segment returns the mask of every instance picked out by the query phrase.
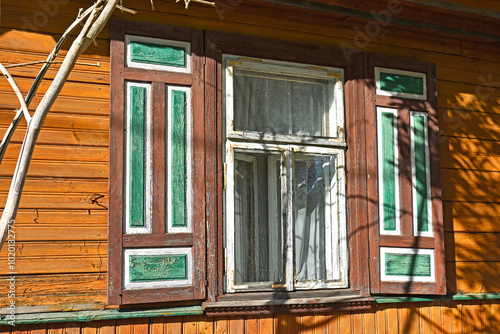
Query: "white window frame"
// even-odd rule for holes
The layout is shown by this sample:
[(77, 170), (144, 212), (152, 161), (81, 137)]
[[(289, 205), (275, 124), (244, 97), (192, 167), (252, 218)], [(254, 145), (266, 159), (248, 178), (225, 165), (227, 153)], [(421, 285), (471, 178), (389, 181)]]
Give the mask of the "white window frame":
[[(225, 114), (224, 120), (225, 124), (224, 140), (225, 144), (224, 157), (225, 164), (224, 187), (224, 220), (225, 292), (230, 293), (248, 291), (256, 291), (282, 289), (289, 291), (299, 290), (341, 288), (348, 286), (348, 259), (346, 209), (345, 163), (344, 108), (343, 70), (296, 63), (249, 58), (230, 55), (224, 55), (223, 105)], [(234, 175), (235, 150), (241, 150), (274, 152), (281, 155), (281, 187), (282, 225), (284, 229), (282, 237), (283, 241), (285, 280), (284, 284), (270, 284), (263, 282), (235, 285), (235, 262)], [(233, 76), (235, 68), (240, 69), (259, 71), (332, 80), (335, 98), (329, 110), (327, 137), (318, 137), (248, 131), (234, 131)], [(325, 229), (329, 231), (330, 237), (325, 240), (325, 246), (333, 250), (327, 254), (327, 277), (333, 279), (297, 281), (295, 274), (295, 260), (292, 187), (293, 189), (293, 160), (295, 154), (318, 155), (326, 155), (335, 157), (334, 179), (336, 180), (336, 202), (331, 206), (330, 221), (325, 224)], [(269, 178), (268, 189), (276, 188), (277, 180)], [(270, 159), (278, 160), (278, 156), (271, 155)], [(268, 168), (274, 168), (275, 164), (268, 163)]]

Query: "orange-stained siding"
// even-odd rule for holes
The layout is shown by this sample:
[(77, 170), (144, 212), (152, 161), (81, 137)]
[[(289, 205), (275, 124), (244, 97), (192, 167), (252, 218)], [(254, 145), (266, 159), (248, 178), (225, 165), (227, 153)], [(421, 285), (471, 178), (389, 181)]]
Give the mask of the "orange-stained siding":
[(491, 303), (487, 301), (479, 304), (458, 304), (453, 302), (433, 303), (397, 304), (381, 306), (370, 312), (362, 313), (302, 315), (304, 316), (288, 315), (267, 316), (259, 317), (252, 316), (240, 317), (216, 318), (201, 316), (165, 317), (98, 321), (82, 323), (56, 323), (36, 325), (25, 325), (12, 328), (5, 326), (0, 326), (0, 334), (55, 334), (64, 333), (85, 334), (89, 333), (98, 334), (122, 334), (126, 333), (137, 334), (237, 334), (245, 333), (250, 334), (290, 334), (294, 333), (327, 334), (393, 334), (436, 334), (483, 333), (487, 334), (500, 333), (500, 305)]
[[(138, 11), (135, 16), (117, 11), (116, 18), (224, 31), (290, 40), (359, 49), (363, 51), (417, 59), (436, 63), (440, 130), (440, 140), (448, 289), (450, 293), (500, 292), (500, 48), (498, 44), (391, 25), (382, 28), (379, 34), (370, 35), (367, 41), (360, 40), (359, 31), (365, 29), (367, 21), (341, 15), (294, 9), (251, 0), (221, 2), (217, 9), (192, 3), (188, 11), (172, 1), (155, 1), (155, 11), (151, 11), (150, 1), (137, 1), (125, 4)], [(99, 309), (106, 305), (109, 108), (109, 29), (105, 29), (96, 41), (79, 60), (86, 63), (99, 63), (100, 67), (77, 65), (48, 116), (38, 141), (16, 221), (17, 245), (17, 306), (43, 306), (44, 310)], [(238, 333), (244, 328), (257, 332), (272, 329), (271, 333), (302, 332), (321, 333), (365, 333), (406, 332), (431, 332), (440, 327), (444, 333), (468, 332), (478, 328), (499, 328), (500, 305), (479, 302), (474, 305), (441, 304), (432, 307), (409, 304), (362, 314), (333, 314), (300, 317), (281, 315), (274, 318), (233, 318), (229, 319), (171, 318), (120, 321), (75, 325), (76, 332), (107, 332), (128, 333), (132, 325), (135, 332), (166, 333), (201, 331), (220, 333)], [(35, 0), (2, 1), (0, 29), (0, 62), (7, 64), (43, 60), (81, 7), (89, 6), (93, 1), (87, 0), (59, 3), (54, 13), (47, 13)], [(0, 168), (0, 203), (4, 203), (26, 126), (23, 120)], [(6, 131), (18, 101), (3, 78), (0, 82), (0, 137)], [(40, 65), (14, 68), (10, 71), (26, 95)], [(35, 108), (56, 71), (51, 69), (29, 109)], [(0, 252), (0, 280), (5, 281), (7, 253), (5, 249)], [(49, 325), (50, 333), (59, 333), (62, 325)], [(0, 284), (0, 296), (7, 295), (7, 284)], [(8, 299), (2, 298), (0, 307), (7, 305)], [(45, 333), (46, 327), (40, 326), (40, 333)]]

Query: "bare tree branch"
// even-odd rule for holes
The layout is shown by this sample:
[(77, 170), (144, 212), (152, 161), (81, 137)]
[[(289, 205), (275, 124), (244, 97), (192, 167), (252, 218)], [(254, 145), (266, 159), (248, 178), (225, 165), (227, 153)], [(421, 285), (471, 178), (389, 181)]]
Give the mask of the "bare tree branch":
[(37, 138), (41, 129), (41, 127), (50, 109), (66, 81), (78, 58), (81, 54), (92, 42), (103, 28), (111, 16), (119, 0), (98, 0), (93, 7), (80, 33), (71, 46), (62, 64), (53, 81), (38, 106), (28, 126), (26, 134), (21, 150), (12, 181), (4, 211), (0, 220), (0, 248), (2, 247), (8, 232), (8, 225), (16, 216), (24, 184)]
[(0, 70), (5, 77), (6, 77), (8, 81), (11, 85), (15, 93), (19, 100), (21, 105), (21, 109), (20, 109), (24, 115), (28, 124), (31, 120), (31, 116), (29, 113), (27, 105), (23, 95), (14, 79), (13, 78), (6, 68), (0, 63)]
[[(29, 106), (42, 80), (49, 68), (53, 60), (57, 57), (58, 53), (67, 39), (76, 27), (78, 27), (90, 14), (95, 6), (94, 4), (84, 12), (79, 14), (77, 18), (63, 34), (56, 45), (53, 50), (49, 55), (44, 65), (40, 70), (31, 88), (26, 97), (26, 105)], [(22, 113), (17, 113), (5, 134), (0, 145), (0, 165), (3, 160), (4, 155), (8, 145), (21, 119)]]

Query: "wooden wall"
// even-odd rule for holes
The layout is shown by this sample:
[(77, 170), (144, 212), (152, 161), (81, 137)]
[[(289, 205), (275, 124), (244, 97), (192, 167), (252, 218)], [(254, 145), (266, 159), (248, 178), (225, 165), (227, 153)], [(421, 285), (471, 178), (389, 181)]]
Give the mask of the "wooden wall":
[(283, 315), (272, 317), (245, 317), (213, 318), (201, 316), (152, 318), (96, 321), (84, 323), (58, 323), (18, 326), (12, 328), (6, 326), (0, 327), (0, 334), (124, 334), (239, 334), (243, 333), (254, 334), (289, 334), (296, 333), (319, 334), (368, 334), (401, 333), (436, 334), (481, 333), (489, 334), (500, 333), (500, 305), (488, 303), (476, 304), (457, 304), (452, 302), (433, 304), (406, 304), (393, 305), (388, 308), (379, 308), (367, 313), (327, 314), (305, 315), (301, 316)]
[[(489, 42), (419, 31), (401, 26), (380, 26), (379, 32), (363, 36), (358, 31), (366, 31), (368, 21), (339, 15), (288, 9), (255, 1), (220, 1), (217, 10), (193, 3), (188, 10), (172, 1), (155, 1), (155, 11), (151, 11), (150, 1), (123, 3), (139, 11), (136, 15), (116, 12), (116, 18), (252, 34), (302, 42), (334, 45), (364, 51), (418, 59), (436, 63), (437, 71), (441, 136), (441, 160), (444, 207), (448, 292), (500, 292), (500, 137), (500, 45)], [(17, 306), (44, 306), (47, 310), (98, 309), (106, 305), (109, 94), (109, 30), (106, 29), (79, 61), (100, 64), (100, 68), (77, 65), (49, 115), (40, 136), (34, 155), (16, 223), (17, 239)], [(5, 64), (44, 60), (59, 36), (72, 21), (80, 7), (88, 7), (92, 1), (55, 1), (51, 8), (42, 7), (39, 2), (27, 0), (3, 0), (2, 5), (0, 31), (0, 61)], [(0, 203), (4, 203), (25, 127), (24, 122), (15, 136), (0, 170)], [(0, 137), (4, 133), (18, 104), (6, 80), (0, 80)], [(401, 313), (402, 319), (412, 313), (411, 309), (389, 309), (376, 314), (346, 315), (350, 320), (329, 316), (328, 324), (347, 323), (356, 326), (361, 320), (371, 322), (384, 317), (386, 326), (392, 326), (392, 312)], [(40, 66), (26, 66), (11, 70), (23, 92), (27, 92)], [(37, 105), (55, 72), (51, 70), (30, 108)], [(228, 326), (253, 325), (260, 322), (249, 319), (227, 322)], [(0, 254), (0, 275), (7, 273), (5, 248)], [(463, 308), (451, 309), (439, 305), (443, 312), (466, 314)], [(305, 324), (327, 319), (305, 317), (299, 320)], [(497, 307), (472, 305), (475, 311)], [(0, 284), (0, 295), (6, 295), (7, 284)], [(420, 312), (435, 313), (434, 308), (424, 307)], [(0, 306), (6, 306), (7, 299), (1, 299)]]

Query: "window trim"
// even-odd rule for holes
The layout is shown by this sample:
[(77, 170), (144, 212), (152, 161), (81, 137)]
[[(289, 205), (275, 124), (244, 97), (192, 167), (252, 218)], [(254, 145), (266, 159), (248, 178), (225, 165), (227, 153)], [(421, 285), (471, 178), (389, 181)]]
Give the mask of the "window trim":
[[(204, 135), (196, 136), (195, 134), (204, 132), (204, 109), (203, 36), (201, 31), (193, 29), (124, 21), (112, 21), (111, 26), (111, 43), (110, 47), (111, 69), (110, 124), (109, 212), (108, 233), (108, 304), (115, 305), (201, 300), (206, 298), (205, 225), (205, 180)], [(152, 187), (152, 216), (151, 233), (126, 234), (123, 223), (124, 213), (124, 121), (125, 89), (127, 81), (149, 83), (151, 87), (151, 111), (153, 147), (152, 171), (154, 180)], [(166, 210), (165, 189), (161, 185), (166, 184), (165, 155), (166, 128), (156, 124), (165, 124), (167, 87), (191, 87), (192, 125), (192, 193), (198, 204), (192, 206), (191, 232), (165, 233), (167, 228), (165, 218)], [(190, 247), (193, 259), (190, 285), (180, 284), (175, 286), (126, 289), (124, 279), (124, 249), (176, 248), (182, 250)], [(126, 34), (168, 40), (177, 40), (191, 44), (191, 73), (174, 72), (125, 66)]]
[[(209, 216), (207, 236), (207, 259), (217, 260), (217, 266), (211, 266), (207, 268), (209, 286), (208, 291), (208, 298), (205, 305), (227, 298), (223, 289), (224, 284), (222, 274), (224, 269), (222, 208), (224, 204), (223, 196), (224, 176), (223, 149), (225, 151), (222, 104), (224, 92), (222, 88), (223, 67), (222, 56), (226, 54), (306, 64), (310, 64), (313, 55), (315, 65), (340, 68), (344, 70), (345, 84), (344, 88), (345, 126), (349, 128), (356, 124), (363, 118), (363, 80), (363, 54), (352, 54), (348, 60), (340, 48), (325, 46), (314, 46), (270, 39), (206, 31), (206, 78), (217, 84), (213, 87), (207, 87), (205, 98), (209, 107), (216, 108), (216, 115), (207, 117), (206, 144), (211, 143), (215, 148), (207, 151), (207, 166), (218, 166), (212, 169), (207, 168), (206, 182), (212, 182), (216, 187), (207, 187), (207, 206)], [(347, 210), (348, 231), (358, 231), (348, 235), (349, 264), (349, 288), (343, 290), (352, 291), (358, 296), (369, 296), (368, 272), (368, 232), (359, 227), (364, 226), (359, 218), (367, 216), (366, 193), (366, 169), (364, 155), (364, 127), (359, 128), (345, 137), (346, 144), (336, 144), (337, 148), (349, 147), (345, 154), (346, 164), (356, 164), (358, 168), (346, 174), (346, 184), (352, 179), (358, 180), (346, 189), (347, 206), (353, 210)], [(324, 295), (331, 295), (341, 290), (336, 289), (319, 291)], [(328, 139), (324, 145), (335, 147)], [(338, 129), (345, 135), (344, 129)], [(210, 226), (217, 227), (210, 230)]]
[[(439, 135), (436, 80), (436, 73), (435, 64), (410, 59), (396, 58), (383, 55), (365, 54), (366, 113), (367, 117), (366, 129), (368, 180), (368, 188), (372, 190), (368, 194), (369, 207), (368, 222), (370, 233), (370, 289), (372, 294), (435, 294), (442, 295), (446, 293), (445, 265), (442, 204), (441, 175), (439, 159)], [(406, 204), (401, 217), (401, 235), (381, 235), (379, 223), (379, 205), (371, 203), (379, 203), (377, 163), (377, 131), (369, 124), (376, 124), (376, 114), (375, 109), (380, 107), (384, 107), (396, 109), (398, 114), (398, 126), (399, 162), (400, 202)], [(415, 112), (425, 112), (428, 116), (428, 156), (429, 156), (432, 211), (432, 222), (433, 234), (427, 233), (415, 235), (413, 225), (412, 180), (411, 133), (411, 120), (410, 115)], [(406, 282), (381, 281), (380, 249), (381, 247), (434, 249), (435, 282)], [(395, 96), (377, 95), (375, 72), (376, 68), (393, 69), (400, 71), (418, 72), (425, 75), (427, 98), (423, 100)]]

